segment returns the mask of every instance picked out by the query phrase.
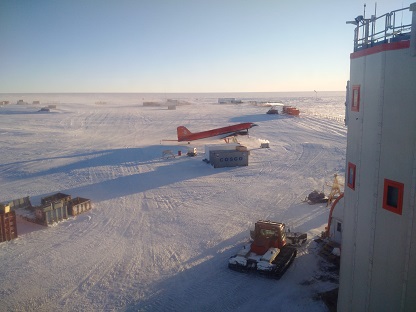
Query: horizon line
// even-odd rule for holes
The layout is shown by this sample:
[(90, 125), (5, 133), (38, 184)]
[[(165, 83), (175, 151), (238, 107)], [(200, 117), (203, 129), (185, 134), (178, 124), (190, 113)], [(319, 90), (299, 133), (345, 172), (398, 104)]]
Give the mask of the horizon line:
[(131, 92), (133, 91), (125, 92), (118, 91), (114, 92), (110, 92), (106, 91), (105, 92), (91, 91), (79, 91), (49, 92), (37, 92), (39, 91), (33, 92), (0, 92), (0, 94), (94, 94), (92, 93), (101, 94), (118, 94), (116, 93), (123, 94), (193, 94), (210, 93), (214, 94), (223, 93), (304, 93), (309, 92), (313, 93), (326, 92), (345, 92), (345, 90), (322, 90), (318, 91), (314, 90), (307, 90), (305, 91), (211, 91), (189, 92), (182, 92), (178, 91), (172, 92)]

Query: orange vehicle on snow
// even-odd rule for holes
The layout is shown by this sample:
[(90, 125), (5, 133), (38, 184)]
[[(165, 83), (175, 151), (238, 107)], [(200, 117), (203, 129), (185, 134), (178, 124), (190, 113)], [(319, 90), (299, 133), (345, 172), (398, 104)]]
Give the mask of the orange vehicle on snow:
[(257, 271), (259, 273), (278, 279), (285, 273), (293, 261), (297, 254), (297, 248), (307, 241), (307, 233), (290, 232), (285, 230), (285, 223), (260, 220), (256, 222), (254, 231), (250, 231), (250, 235), (253, 240), (251, 244), (244, 246), (242, 250), (234, 256), (229, 259), (228, 267), (233, 270), (241, 272)]

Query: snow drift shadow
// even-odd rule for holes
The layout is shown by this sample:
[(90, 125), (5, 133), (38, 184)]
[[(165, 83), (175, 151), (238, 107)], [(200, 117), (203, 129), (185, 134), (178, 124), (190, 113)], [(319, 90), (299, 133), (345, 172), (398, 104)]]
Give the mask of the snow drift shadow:
[(26, 111), (24, 110), (4, 110), (6, 111), (0, 110), (0, 115), (34, 115), (53, 114), (57, 114), (60, 112), (54, 111), (41, 111), (40, 108), (26, 107), (25, 106)]
[(29, 178), (59, 173), (69, 173), (72, 171), (101, 166), (114, 166), (129, 163), (134, 163), (137, 165), (147, 162), (163, 162), (162, 155), (163, 150), (170, 149), (173, 151), (181, 150), (181, 146), (165, 146), (157, 145), (143, 148), (129, 148), (109, 150), (105, 150), (69, 155), (65, 155), (53, 157), (46, 157), (23, 161), (19, 161), (0, 165), (0, 168), (11, 165), (21, 165), (31, 163), (42, 162), (46, 161), (51, 162), (55, 161), (61, 164), (64, 160), (68, 164), (56, 166), (51, 165), (49, 169), (37, 171), (25, 176)]
[[(160, 157), (155, 158), (155, 155), (161, 155), (162, 149), (166, 149), (166, 146), (152, 146), (147, 148), (133, 149), (123, 149), (110, 151), (100, 152), (97, 157), (70, 164), (36, 173), (34, 175), (42, 176), (59, 172), (69, 173), (74, 170), (86, 169), (98, 166), (119, 166), (124, 163), (126, 171), (125, 175), (117, 178), (107, 179), (103, 176), (104, 181), (88, 184), (77, 187), (60, 190), (55, 190), (68, 194), (89, 198), (96, 202), (107, 200), (146, 191), (182, 181), (196, 178), (217, 173), (212, 167), (208, 166), (197, 158), (191, 158), (184, 156), (172, 159), (163, 159)], [(145, 172), (140, 172), (140, 166), (145, 165), (151, 163), (154, 170)], [(49, 194), (35, 196), (41, 198)], [(111, 169), (107, 175), (111, 176)]]
[[(64, 193), (71, 194), (79, 194), (76, 196), (84, 196), (92, 199), (97, 202), (139, 193), (178, 182), (203, 176), (216, 173), (212, 169), (201, 171), (185, 170), (182, 165), (182, 169), (172, 170), (171, 166), (174, 166), (174, 163), (159, 167), (154, 171), (135, 174), (84, 186), (63, 190)], [(172, 174), (173, 172), (177, 174)]]

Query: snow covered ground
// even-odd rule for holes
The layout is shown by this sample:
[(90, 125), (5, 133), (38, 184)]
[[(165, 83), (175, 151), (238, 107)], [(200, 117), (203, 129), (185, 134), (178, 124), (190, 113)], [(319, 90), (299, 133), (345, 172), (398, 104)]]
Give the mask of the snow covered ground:
[[(22, 220), (18, 222), (19, 239), (0, 244), (0, 311), (169, 311), (328, 311), (322, 301), (313, 298), (317, 293), (335, 288), (336, 284), (323, 278), (316, 243), (311, 240), (325, 228), (329, 211), (324, 205), (308, 205), (301, 201), (314, 189), (322, 190), (326, 182), (331, 183), (335, 172), (344, 177), (345, 167), (346, 129), (343, 123), (345, 97), (341, 94), (320, 97), (290, 96), (274, 100), (295, 106), (301, 110), (301, 118), (282, 115), (266, 115), (268, 108), (249, 104), (216, 104), (216, 98), (196, 97), (186, 99), (191, 105), (178, 106), (176, 110), (169, 110), (165, 107), (142, 107), (142, 100), (113, 95), (111, 99), (90, 95), (79, 95), (76, 100), (67, 95), (54, 95), (56, 107), (49, 112), (37, 112), (45, 103), (45, 99), (40, 106), (12, 104), (0, 107), (0, 202), (30, 195), (32, 204), (39, 204), (41, 198), (56, 192), (89, 198), (93, 201), (93, 210), (50, 227), (44, 227)], [(257, 275), (238, 273), (227, 269), (228, 258), (236, 253), (249, 239), (249, 231), (259, 218), (284, 222), (294, 231), (306, 231), (310, 240), (300, 251), (292, 266), (280, 280), (271, 280)], [(240, 137), (239, 141), (251, 150), (248, 167), (215, 168), (202, 161), (205, 144), (222, 142), (210, 140), (191, 143), (200, 152), (196, 157), (185, 157), (188, 145), (161, 139), (176, 139), (176, 126), (183, 125), (196, 132), (241, 122), (253, 122), (260, 125), (250, 130), (250, 137)], [(168, 149), (183, 155), (170, 159), (162, 159), (162, 152)], [(270, 148), (259, 148), (264, 139), (269, 141)], [(12, 103), (16, 103), (19, 97), (8, 96)]]

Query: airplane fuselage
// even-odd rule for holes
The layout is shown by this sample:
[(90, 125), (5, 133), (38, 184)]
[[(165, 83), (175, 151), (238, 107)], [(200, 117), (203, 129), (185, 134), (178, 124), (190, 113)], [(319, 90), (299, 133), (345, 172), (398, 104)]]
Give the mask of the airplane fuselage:
[(179, 142), (184, 141), (192, 141), (212, 137), (221, 136), (224, 138), (228, 136), (247, 134), (249, 129), (257, 125), (253, 123), (249, 122), (247, 123), (242, 123), (234, 125), (218, 128), (200, 132), (194, 133), (190, 132), (187, 128), (183, 126), (179, 126), (177, 129), (178, 140)]

